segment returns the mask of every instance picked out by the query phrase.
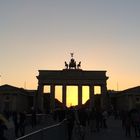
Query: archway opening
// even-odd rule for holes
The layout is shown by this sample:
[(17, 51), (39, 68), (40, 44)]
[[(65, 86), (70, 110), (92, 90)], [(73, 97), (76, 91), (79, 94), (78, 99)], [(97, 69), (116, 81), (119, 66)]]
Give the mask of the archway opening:
[(78, 105), (78, 86), (67, 86), (66, 91), (67, 96), (66, 101), (66, 103), (67, 107), (74, 106)]
[(43, 93), (50, 93), (50, 85), (45, 85), (43, 88)]
[(95, 95), (100, 94), (101, 94), (101, 86), (94, 86), (94, 93)]
[(55, 86), (55, 98), (59, 100), (61, 103), (62, 101), (62, 86), (58, 85), (59, 86)]
[(82, 86), (82, 104), (86, 103), (86, 102), (89, 98), (89, 86)]

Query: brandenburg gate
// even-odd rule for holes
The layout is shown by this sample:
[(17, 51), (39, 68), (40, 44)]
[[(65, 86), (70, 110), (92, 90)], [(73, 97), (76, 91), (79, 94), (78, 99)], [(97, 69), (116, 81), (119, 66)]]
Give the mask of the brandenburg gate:
[(104, 107), (105, 105), (106, 104), (104, 99), (105, 99), (107, 92), (107, 84), (106, 82), (108, 78), (106, 75), (106, 71), (90, 71), (82, 70), (81, 67), (81, 63), (80, 61), (77, 65), (75, 60), (73, 57), (73, 53), (71, 53), (71, 58), (69, 63), (68, 64), (65, 60), (65, 68), (62, 70), (39, 70), (39, 75), (37, 76), (38, 82), (38, 88), (36, 98), (36, 107), (41, 110), (45, 109), (44, 108), (43, 103), (43, 94), (44, 86), (49, 85), (50, 87), (50, 108), (52, 112), (55, 108), (55, 86), (62, 86), (62, 100), (63, 106), (66, 106), (66, 102), (67, 94), (66, 92), (67, 86), (77, 86), (78, 88), (78, 106), (80, 107), (82, 104), (82, 86), (89, 86), (89, 95), (90, 103), (89, 107), (93, 107), (94, 105), (94, 86), (100, 86), (101, 90), (101, 98), (102, 98), (101, 102), (101, 106)]

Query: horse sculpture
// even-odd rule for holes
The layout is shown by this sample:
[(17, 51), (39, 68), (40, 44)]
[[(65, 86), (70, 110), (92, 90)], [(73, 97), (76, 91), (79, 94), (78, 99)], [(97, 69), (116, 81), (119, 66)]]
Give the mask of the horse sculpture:
[(77, 65), (77, 69), (79, 69), (81, 66), (81, 60)]
[(68, 65), (66, 61), (65, 60), (65, 65), (66, 69), (68, 69)]

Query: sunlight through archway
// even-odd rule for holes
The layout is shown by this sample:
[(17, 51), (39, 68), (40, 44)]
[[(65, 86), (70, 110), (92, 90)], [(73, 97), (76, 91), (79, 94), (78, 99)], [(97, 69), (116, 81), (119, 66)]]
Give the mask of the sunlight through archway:
[(67, 91), (66, 89), (67, 93), (67, 96), (66, 103), (68, 107), (77, 105), (78, 103), (78, 86), (67, 86)]
[(55, 86), (55, 98), (59, 100), (61, 103), (62, 101), (62, 86)]
[(89, 98), (89, 86), (82, 86), (82, 104), (86, 103), (86, 102)]
[(101, 94), (101, 86), (94, 86), (94, 93), (95, 95), (100, 94)]

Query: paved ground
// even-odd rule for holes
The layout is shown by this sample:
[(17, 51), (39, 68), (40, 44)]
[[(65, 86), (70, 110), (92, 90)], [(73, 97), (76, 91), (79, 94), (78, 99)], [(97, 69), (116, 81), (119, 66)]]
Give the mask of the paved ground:
[[(138, 138), (135, 137), (134, 132), (135, 131), (132, 131), (132, 135), (131, 137), (125, 136), (125, 132), (122, 128), (121, 125), (121, 121), (119, 120), (115, 120), (111, 117), (112, 118), (109, 118), (107, 122), (108, 126), (108, 128), (107, 129), (103, 129), (103, 128), (99, 131), (101, 132), (90, 132), (90, 130), (89, 126), (87, 126), (85, 132), (86, 132), (85, 139), (83, 140), (101, 140), (105, 139), (112, 140), (136, 140), (140, 139), (140, 137)], [(47, 123), (43, 123), (39, 125), (33, 129), (32, 130), (31, 126), (26, 127), (26, 134), (36, 130), (44, 127), (47, 126), (54, 124), (54, 123), (51, 117), (47, 119), (49, 120), (45, 122)], [(12, 122), (10, 122), (8, 131), (6, 132), (6, 136), (8, 139), (9, 140), (15, 140), (14, 131)], [(80, 140), (82, 139), (78, 139), (78, 138), (75, 134), (74, 132), (73, 135), (72, 140)]]
[[(53, 121), (52, 117), (48, 115), (45, 119), (45, 121), (43, 121), (38, 124), (37, 125), (36, 127), (32, 128), (31, 125), (27, 125), (25, 129), (25, 134), (28, 134), (39, 129), (52, 125), (57, 123)], [(14, 125), (12, 119), (9, 119), (11, 120), (7, 123), (8, 129), (5, 133), (6, 138), (9, 140), (15, 140), (16, 139), (14, 131)]]
[[(125, 136), (125, 132), (122, 128), (121, 125), (121, 121), (119, 120), (114, 120), (113, 118), (109, 118), (107, 124), (108, 124), (108, 128), (106, 129), (101, 129), (100, 132), (92, 132), (91, 134), (89, 127), (86, 128), (86, 135), (84, 140), (103, 140), (103, 139), (107, 140), (105, 139), (110, 140), (136, 140), (140, 139), (140, 137), (138, 138), (135, 137), (134, 132), (133, 130), (132, 133), (131, 137)], [(71, 140), (78, 140), (75, 135), (74, 137), (73, 135), (73, 139)]]

